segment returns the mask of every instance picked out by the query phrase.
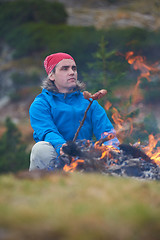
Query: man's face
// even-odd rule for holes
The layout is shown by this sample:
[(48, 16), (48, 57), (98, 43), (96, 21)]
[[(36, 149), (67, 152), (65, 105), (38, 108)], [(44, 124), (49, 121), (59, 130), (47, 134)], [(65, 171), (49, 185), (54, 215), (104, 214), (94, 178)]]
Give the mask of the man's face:
[(50, 80), (54, 81), (55, 84), (59, 91), (59, 92), (64, 93), (70, 92), (76, 87), (77, 81), (77, 68), (75, 62), (71, 59), (63, 59), (63, 60), (59, 62), (56, 66), (55, 73), (52, 73), (51, 77), (50, 75)]

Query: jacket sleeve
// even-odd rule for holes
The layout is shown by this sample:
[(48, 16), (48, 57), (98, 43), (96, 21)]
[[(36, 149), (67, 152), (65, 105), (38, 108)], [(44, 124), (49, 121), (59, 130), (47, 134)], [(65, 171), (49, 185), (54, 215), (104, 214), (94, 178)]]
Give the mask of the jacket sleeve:
[(31, 125), (34, 131), (34, 133), (36, 136), (37, 141), (43, 141), (50, 142), (53, 146), (58, 154), (63, 143), (64, 144), (66, 142), (62, 136), (59, 132), (54, 122), (51, 114), (50, 107), (45, 101), (37, 101), (35, 100), (32, 104), (29, 111), (30, 115), (30, 119)]
[(112, 139), (104, 143), (106, 145), (112, 145), (116, 147), (119, 145), (119, 140), (117, 139), (115, 130), (107, 115), (105, 111), (99, 104), (97, 101), (95, 101), (93, 102), (92, 111), (92, 116), (93, 132), (97, 140), (99, 140), (106, 137), (106, 135), (111, 133), (115, 135), (116, 136)]

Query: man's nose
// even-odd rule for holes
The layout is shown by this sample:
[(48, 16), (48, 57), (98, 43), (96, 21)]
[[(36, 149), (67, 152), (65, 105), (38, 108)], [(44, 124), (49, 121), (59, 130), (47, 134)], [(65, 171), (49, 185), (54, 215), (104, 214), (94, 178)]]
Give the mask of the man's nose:
[(69, 70), (69, 74), (74, 74), (74, 71), (71, 67)]

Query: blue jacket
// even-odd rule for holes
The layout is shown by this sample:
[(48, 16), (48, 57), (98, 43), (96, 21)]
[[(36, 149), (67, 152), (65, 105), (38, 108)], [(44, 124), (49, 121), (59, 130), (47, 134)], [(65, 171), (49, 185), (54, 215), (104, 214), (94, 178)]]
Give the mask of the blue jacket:
[[(35, 142), (42, 141), (46, 141), (51, 143), (58, 153), (61, 147), (65, 142), (69, 140), (73, 140), (75, 134), (83, 118), (85, 110), (89, 104), (88, 100), (84, 99), (82, 92), (78, 91), (73, 92), (65, 94), (63, 93), (53, 92), (43, 89), (41, 94), (37, 96), (31, 105), (29, 110), (30, 116), (31, 125), (34, 131), (33, 135)], [(95, 99), (87, 113), (87, 116), (77, 138), (78, 139), (85, 139), (92, 140), (93, 133), (98, 141), (104, 132), (112, 132), (114, 129), (110, 121), (107, 116), (105, 111), (99, 104)], [(115, 140), (119, 144), (117, 137)]]

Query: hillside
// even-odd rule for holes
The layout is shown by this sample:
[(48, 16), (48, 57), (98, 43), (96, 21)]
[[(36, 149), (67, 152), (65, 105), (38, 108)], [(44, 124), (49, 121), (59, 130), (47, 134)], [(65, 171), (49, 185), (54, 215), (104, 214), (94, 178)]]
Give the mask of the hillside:
[(147, 1), (140, 0), (142, 1), (135, 1), (131, 3), (130, 1), (116, 1), (112, 3), (108, 3), (107, 1), (95, 1), (85, 1), (85, 4), (83, 1), (78, 4), (71, 4), (64, 1), (69, 16), (68, 19), (68, 24), (73, 25), (90, 26), (94, 26), (98, 29), (103, 29), (111, 27), (116, 27), (123, 28), (131, 26), (143, 28), (147, 28), (153, 30), (158, 30), (160, 27), (160, 17), (159, 12), (160, 6), (158, 1)]

